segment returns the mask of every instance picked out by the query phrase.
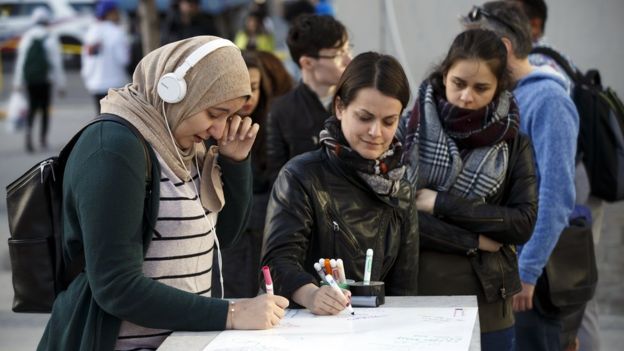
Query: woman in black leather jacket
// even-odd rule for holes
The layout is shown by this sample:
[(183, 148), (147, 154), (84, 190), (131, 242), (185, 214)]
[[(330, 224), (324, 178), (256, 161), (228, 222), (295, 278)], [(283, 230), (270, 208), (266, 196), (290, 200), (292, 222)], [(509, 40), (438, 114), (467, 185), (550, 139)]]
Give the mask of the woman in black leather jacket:
[(312, 265), (321, 258), (342, 258), (347, 278), (363, 281), (366, 250), (370, 247), (374, 251), (371, 280), (385, 282), (386, 293), (390, 295), (415, 295), (417, 291), (418, 253), (417, 212), (410, 184), (404, 178), (405, 167), (401, 162), (402, 144), (394, 137), (401, 113), (409, 99), (409, 88), (406, 76), (398, 62), (390, 56), (370, 52), (359, 55), (349, 65), (340, 80), (334, 98), (335, 116), (328, 119), (320, 135), (321, 149), (303, 154), (289, 161), (281, 171), (274, 185), (269, 202), (266, 219), (263, 264), (270, 266), (276, 293), (285, 297), (317, 314), (337, 314), (346, 307), (349, 293), (341, 294), (326, 286), (318, 287), (319, 278)]
[(529, 240), (535, 222), (537, 206), (536, 179), (532, 147), (528, 138), (518, 133), (519, 121), (518, 109), (512, 94), (507, 91), (510, 80), (506, 69), (507, 53), (504, 43), (492, 31), (480, 30), (467, 30), (456, 37), (446, 57), (440, 65), (419, 88), (417, 103), (407, 122), (406, 142), (407, 178), (417, 186), (416, 203), (419, 211), (421, 243), (419, 282), (419, 293), (425, 295), (476, 295), (478, 300), (482, 346), (482, 350), (510, 350), (513, 345), (513, 313), (511, 307), (511, 296), (521, 290), (515, 246)]

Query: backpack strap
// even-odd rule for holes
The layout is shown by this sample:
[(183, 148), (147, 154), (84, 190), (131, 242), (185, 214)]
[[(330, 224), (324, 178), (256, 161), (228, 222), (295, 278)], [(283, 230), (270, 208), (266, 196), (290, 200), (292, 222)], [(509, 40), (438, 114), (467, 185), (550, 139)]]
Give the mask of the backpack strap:
[(150, 187), (152, 179), (152, 174), (151, 170), (152, 166), (150, 154), (147, 143), (142, 135), (135, 126), (125, 119), (113, 114), (102, 114), (91, 121), (75, 134), (72, 138), (63, 148), (59, 154), (59, 160), (63, 168), (74, 146), (85, 129), (94, 124), (104, 121), (110, 121), (118, 123), (130, 129), (135, 136), (139, 139), (143, 147), (146, 163), (146, 186)]
[(542, 54), (547, 56), (553, 59), (565, 72), (574, 82), (576, 85), (582, 78), (582, 74), (572, 67), (567, 59), (564, 58), (560, 53), (553, 49), (548, 47), (542, 46), (538, 46), (531, 49), (531, 54)]

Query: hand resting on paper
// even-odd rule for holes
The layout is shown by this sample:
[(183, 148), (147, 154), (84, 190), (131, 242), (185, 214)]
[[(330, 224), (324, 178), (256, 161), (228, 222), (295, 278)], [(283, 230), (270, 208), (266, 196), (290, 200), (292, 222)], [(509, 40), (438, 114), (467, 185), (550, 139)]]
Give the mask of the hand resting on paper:
[(342, 294), (327, 285), (322, 285), (320, 288), (313, 284), (307, 284), (296, 290), (293, 296), (293, 301), (294, 301), (310, 310), (313, 314), (322, 315), (334, 315), (339, 313), (344, 310), (349, 303), (351, 293), (347, 290), (343, 290)]
[(247, 330), (266, 329), (270, 329), (278, 324), (285, 314), (285, 309), (289, 303), (286, 298), (276, 295), (263, 294), (253, 298), (236, 300), (234, 306), (230, 305), (229, 308), (234, 308), (234, 313), (228, 311), (226, 326), (227, 329)]

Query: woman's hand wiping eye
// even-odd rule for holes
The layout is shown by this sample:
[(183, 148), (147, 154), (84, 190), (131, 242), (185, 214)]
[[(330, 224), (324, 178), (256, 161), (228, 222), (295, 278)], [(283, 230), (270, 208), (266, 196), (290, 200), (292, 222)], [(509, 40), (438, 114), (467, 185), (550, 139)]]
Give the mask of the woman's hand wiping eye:
[(252, 147), (258, 132), (259, 126), (257, 123), (253, 123), (250, 117), (241, 118), (239, 115), (234, 115), (229, 117), (225, 130), (222, 137), (218, 142), (220, 154), (229, 158), (235, 161), (242, 161), (247, 157)]

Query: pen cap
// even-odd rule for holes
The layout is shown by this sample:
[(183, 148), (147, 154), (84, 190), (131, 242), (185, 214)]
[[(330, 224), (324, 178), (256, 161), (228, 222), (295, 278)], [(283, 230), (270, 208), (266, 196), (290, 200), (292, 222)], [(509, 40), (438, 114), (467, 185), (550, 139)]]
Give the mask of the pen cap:
[(374, 296), (378, 298), (379, 305), (383, 305), (385, 302), (385, 287), (384, 282), (378, 281), (371, 281), (370, 284), (366, 285), (361, 281), (359, 282), (350, 282), (348, 283), (352, 296)]
[(263, 266), (262, 269), (264, 277), (265, 283), (265, 284), (270, 285), (272, 285), (273, 284), (272, 279), (270, 273), (269, 267), (267, 266)]

